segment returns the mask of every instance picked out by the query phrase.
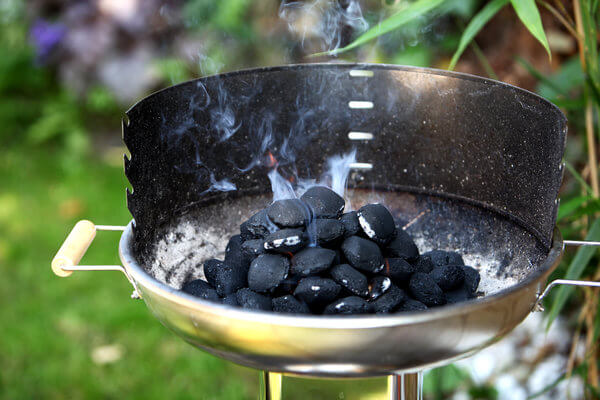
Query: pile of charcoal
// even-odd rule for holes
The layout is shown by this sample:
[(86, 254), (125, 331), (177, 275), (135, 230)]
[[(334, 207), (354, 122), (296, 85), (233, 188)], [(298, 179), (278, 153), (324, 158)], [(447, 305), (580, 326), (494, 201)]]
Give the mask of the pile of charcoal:
[(275, 201), (268, 207), (258, 212), (240, 226), (240, 235), (233, 236), (228, 244), (224, 261), (213, 259), (204, 262), (205, 281), (198, 279), (185, 283), (182, 291), (209, 300), (248, 309), (267, 310), (284, 313), (340, 314), (385, 313), (425, 310), (429, 308), (462, 301), (475, 297), (480, 278), (478, 270), (465, 265), (459, 253), (436, 250), (420, 254), (413, 240), (395, 221), (388, 209), (380, 204), (368, 204), (356, 211), (343, 213), (345, 202), (337, 193), (323, 186), (313, 186), (299, 198)]

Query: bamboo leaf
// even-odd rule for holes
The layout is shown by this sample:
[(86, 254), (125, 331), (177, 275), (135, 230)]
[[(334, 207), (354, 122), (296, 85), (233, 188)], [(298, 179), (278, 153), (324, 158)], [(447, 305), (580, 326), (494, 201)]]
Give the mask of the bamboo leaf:
[(583, 178), (577, 171), (573, 165), (566, 161), (565, 162), (565, 166), (568, 171), (572, 174), (574, 178), (581, 186), (583, 188), (589, 193), (593, 193), (593, 191), (590, 185)]
[(517, 56), (516, 61), (522, 66), (535, 78), (542, 83), (549, 87), (557, 93), (562, 93), (562, 88), (556, 83), (547, 77), (530, 64), (529, 62), (521, 57)]
[(596, 28), (592, 14), (592, 5), (590, 0), (581, 0), (579, 3), (579, 9), (581, 14), (581, 18), (584, 37), (584, 54), (587, 73), (591, 81), (593, 89), (600, 92), (600, 74), (598, 58), (598, 52), (597, 47), (598, 43), (596, 31)]
[(512, 5), (519, 18), (530, 32), (545, 48), (548, 54), (549, 58), (551, 58), (551, 53), (546, 35), (545, 34), (539, 12), (534, 0), (511, 0)]
[(509, 0), (493, 0), (484, 6), (470, 21), (462, 35), (458, 47), (453, 56), (448, 69), (453, 70), (458, 60), (469, 44), (475, 37), (483, 27), (501, 8), (507, 4)]
[[(577, 251), (575, 256), (570, 264), (564, 277), (566, 279), (578, 279), (581, 275), (589, 263), (597, 249), (596, 247), (590, 246), (582, 246)], [(573, 291), (573, 287), (567, 286), (560, 286), (557, 290), (556, 295), (553, 300), (548, 317), (547, 328), (549, 328), (554, 320), (558, 315), (567, 302)], [(600, 241), (600, 218), (593, 222), (586, 237), (586, 240), (595, 241)]]
[(445, 0), (417, 0), (404, 9), (384, 20), (364, 33), (351, 43), (345, 47), (332, 50), (332, 51), (314, 54), (312, 56), (329, 55), (338, 54), (350, 50), (393, 30), (396, 29), (405, 24), (412, 21), (420, 16), (425, 14), (442, 4)]
[(564, 202), (561, 202), (558, 213), (557, 219), (559, 220), (569, 215), (589, 200), (592, 198), (588, 196), (577, 196), (570, 199)]
[(576, 220), (583, 217), (588, 217), (599, 212), (600, 210), (600, 201), (592, 197), (588, 202), (575, 210), (570, 216), (571, 219)]

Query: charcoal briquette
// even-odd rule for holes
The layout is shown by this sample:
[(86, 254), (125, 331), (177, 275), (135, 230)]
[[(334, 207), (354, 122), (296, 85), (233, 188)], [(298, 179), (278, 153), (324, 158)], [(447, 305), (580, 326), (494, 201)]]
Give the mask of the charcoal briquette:
[(453, 304), (465, 301), (471, 299), (475, 297), (473, 293), (471, 293), (467, 285), (463, 283), (459, 288), (446, 292), (445, 294), (448, 304)]
[(409, 284), (409, 288), (411, 296), (429, 307), (442, 305), (446, 303), (444, 293), (431, 276), (423, 273), (415, 273), (411, 278)]
[(246, 221), (240, 225), (240, 230), (241, 236), (243, 240), (260, 239), (266, 237), (270, 233), (278, 228), (268, 219), (266, 208), (256, 213), (252, 216)]
[(384, 266), (384, 260), (378, 245), (370, 240), (356, 236), (352, 236), (345, 239), (341, 248), (346, 259), (348, 260), (349, 264), (355, 268), (372, 273), (376, 273), (382, 270)]
[(467, 288), (471, 294), (475, 294), (479, 285), (480, 281), (480, 275), (479, 271), (472, 267), (468, 266), (463, 266), (463, 270), (465, 275), (465, 284)]
[(270, 220), (271, 221), (280, 227), (285, 228), (295, 228), (304, 226), (311, 216), (307, 205), (299, 199), (285, 199), (276, 201), (267, 208), (267, 215)]
[(288, 275), (275, 290), (271, 296), (276, 297), (287, 295), (292, 293), (297, 285), (301, 277), (296, 275)]
[(265, 239), (264, 244), (264, 249), (271, 251), (285, 254), (290, 253), (294, 253), (306, 246), (306, 237), (304, 231), (300, 229), (285, 228), (269, 234)]
[(402, 258), (386, 258), (384, 264), (385, 265), (381, 273), (382, 274), (391, 278), (395, 282), (399, 284), (406, 283), (408, 282), (413, 273), (417, 272), (417, 268), (404, 259)]
[(230, 239), (226, 248), (224, 262), (234, 267), (238, 267), (247, 269), (249, 265), (253, 258), (248, 255), (242, 251), (242, 243), (243, 241), (241, 235), (233, 235)]
[(311, 307), (320, 307), (330, 303), (337, 297), (342, 287), (332, 280), (327, 278), (313, 277), (307, 277), (300, 280), (294, 292), (294, 296), (308, 304)]
[(313, 186), (306, 191), (301, 197), (301, 200), (305, 202), (312, 211), (315, 218), (338, 218), (342, 213), (345, 203), (344, 199), (331, 189), (323, 186)]
[(288, 275), (289, 271), (289, 260), (284, 256), (272, 254), (263, 254), (254, 259), (251, 264), (248, 273), (248, 287), (255, 292), (270, 292), (279, 286)]
[(205, 281), (201, 279), (197, 279), (192, 281), (191, 281), (184, 284), (181, 290), (186, 293), (206, 300), (218, 302), (221, 301), (215, 289), (212, 287)]
[(302, 250), (295, 254), (292, 260), (292, 265), (291, 270), (293, 274), (304, 277), (324, 272), (330, 268), (336, 255), (335, 251), (318, 247), (310, 247)]
[(334, 281), (356, 296), (367, 297), (369, 293), (368, 281), (365, 275), (347, 264), (342, 264), (334, 266), (330, 271), (330, 274)]
[(423, 254), (424, 256), (428, 256), (431, 260), (435, 266), (450, 265), (448, 264), (457, 265), (465, 265), (461, 255), (458, 253), (450, 251), (437, 250), (433, 250)]
[(358, 216), (356, 211), (352, 211), (343, 214), (340, 219), (340, 220), (344, 226), (344, 236), (349, 237), (358, 234), (361, 230), (360, 224), (358, 220)]
[(204, 262), (203, 267), (205, 277), (208, 282), (212, 282), (216, 281), (218, 271), (223, 267), (223, 261), (216, 259), (209, 259)]
[(396, 231), (396, 235), (387, 245), (385, 249), (385, 253), (387, 257), (396, 258), (403, 258), (409, 261), (409, 262), (413, 262), (417, 260), (419, 256), (419, 252), (417, 247), (413, 240), (407, 232), (402, 229), (403, 228), (398, 227)]
[(428, 309), (428, 307), (424, 304), (416, 300), (407, 297), (405, 301), (402, 303), (400, 305), (396, 310), (396, 312), (405, 312), (420, 311), (424, 311)]
[(237, 299), (237, 295), (236, 293), (232, 293), (227, 295), (222, 299), (222, 303), (226, 305), (235, 306), (237, 307), (239, 305)]
[(344, 236), (344, 226), (342, 222), (336, 219), (315, 219), (307, 228), (307, 235), (315, 235), (316, 243), (322, 246), (329, 246), (337, 244)]
[(252, 291), (251, 289), (247, 288), (242, 288), (236, 292), (236, 299), (239, 306), (245, 309), (262, 310), (268, 311), (272, 310), (272, 303), (271, 298)]
[(266, 253), (264, 246), (264, 239), (252, 239), (246, 241), (242, 243), (242, 251), (244, 255), (250, 259), (255, 259), (258, 255)]
[(369, 286), (369, 296), (368, 294), (370, 300), (375, 300), (381, 296), (389, 290), (392, 285), (391, 278), (384, 276), (374, 276), (369, 283), (368, 288)]
[(304, 302), (300, 301), (291, 295), (287, 295), (279, 297), (273, 299), (272, 302), (273, 311), (283, 313), (301, 314), (305, 314), (310, 313), (310, 309), (308, 307)]
[(431, 260), (430, 256), (421, 255), (414, 261), (412, 263), (416, 270), (416, 272), (429, 273), (433, 270), (435, 266)]
[(247, 278), (248, 272), (245, 267), (231, 265), (227, 262), (217, 263), (213, 262), (209, 263), (205, 263), (205, 275), (206, 279), (211, 286), (214, 287), (218, 295), (222, 297), (228, 294), (233, 293), (239, 289), (247, 285)]
[(386, 292), (375, 300), (371, 302), (372, 309), (376, 313), (389, 313), (393, 311), (405, 301), (407, 297), (404, 291), (396, 286), (397, 285), (392, 284)]
[(349, 297), (341, 298), (326, 306), (322, 314), (363, 314), (371, 312), (371, 305), (361, 298), (356, 296), (351, 296)]
[(380, 204), (367, 204), (359, 209), (357, 213), (358, 219), (363, 232), (372, 240), (382, 245), (391, 241), (395, 237), (396, 229), (394, 218), (386, 207)]
[(335, 251), (336, 255), (333, 262), (333, 265), (336, 265), (345, 263), (345, 258), (342, 252), (339, 248), (334, 248), (333, 251)]
[(461, 265), (442, 265), (434, 268), (430, 275), (435, 281), (440, 288), (445, 291), (449, 291), (457, 288), (462, 285), (465, 279), (465, 273)]

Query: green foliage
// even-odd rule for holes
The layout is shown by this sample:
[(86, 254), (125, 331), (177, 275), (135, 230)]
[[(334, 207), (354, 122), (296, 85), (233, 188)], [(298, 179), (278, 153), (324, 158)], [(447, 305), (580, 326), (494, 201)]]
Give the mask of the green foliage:
[[(453, 70), (460, 57), (468, 45), (493, 16), (495, 16), (508, 2), (508, 0), (493, 0), (484, 6), (481, 10), (470, 22), (464, 32), (458, 48), (454, 54), (448, 69)], [(534, 0), (510, 0), (510, 1), (518, 16), (526, 27), (532, 34), (544, 46), (550, 58), (551, 56), (549, 45), (543, 28), (539, 11)]]
[[(163, 399), (167, 398), (237, 400), (252, 399), (257, 389), (256, 372), (233, 365), (192, 347), (160, 325), (141, 301), (130, 300), (131, 286), (121, 274), (113, 272), (90, 272), (74, 273), (70, 278), (59, 278), (50, 272), (50, 260), (76, 221), (84, 217), (99, 223), (123, 225), (132, 219), (125, 205), (125, 187), (127, 183), (122, 167), (113, 167), (90, 157), (71, 162), (64, 158), (69, 154), (49, 148), (26, 148), (20, 146), (0, 150), (0, 272), (4, 278), (0, 280), (0, 319), (2, 326), (0, 343), (0, 399)], [(117, 252), (119, 233), (99, 233), (83, 259), (81, 264), (120, 264)], [(93, 353), (99, 346), (115, 345), (122, 349), (121, 359), (105, 364), (94, 362)]]
[(423, 385), (423, 391), (424, 395), (434, 399), (442, 399), (447, 398), (447, 394), (452, 393), (462, 386), (469, 383), (470, 378), (468, 373), (453, 364), (434, 369), (425, 374)]
[(449, 70), (453, 70), (460, 57), (466, 48), (485, 25), (499, 10), (507, 4), (509, 0), (493, 0), (488, 3), (471, 19), (460, 40), (458, 48), (455, 52), (448, 68)]
[(189, 80), (191, 76), (187, 66), (182, 60), (174, 58), (163, 58), (155, 61), (155, 65), (161, 79), (173, 85)]
[(245, 19), (249, 7), (252, 3), (248, 0), (222, 0), (217, 2), (210, 0), (191, 0), (186, 3), (183, 8), (183, 14), (187, 27), (201, 28), (211, 27), (214, 29), (234, 35), (241, 39), (247, 40), (251, 38), (252, 32)]
[(587, 202), (591, 200), (591, 197), (587, 196), (577, 196), (568, 199), (567, 201), (561, 202), (557, 218), (559, 221), (568, 216), (585, 204)]
[(393, 64), (427, 67), (431, 65), (432, 56), (431, 52), (426, 47), (422, 46), (416, 46), (407, 48), (403, 51), (395, 55), (392, 60)]
[(382, 35), (398, 28), (429, 12), (437, 7), (445, 1), (443, 0), (418, 0), (409, 5), (405, 8), (388, 18), (368, 30), (347, 46), (333, 50), (329, 52), (315, 54), (315, 56), (330, 54), (330, 55), (342, 53), (355, 48)]
[[(580, 0), (579, 7), (581, 15), (584, 38), (584, 55), (587, 71), (587, 76), (591, 87), (594, 93), (600, 93), (600, 72), (598, 56), (598, 48), (597, 28), (593, 17), (593, 13), (597, 9), (592, 8), (592, 1), (588, 0)], [(600, 104), (600, 96), (596, 95), (596, 102)]]
[(511, 0), (511, 3), (518, 17), (535, 38), (543, 45), (547, 52), (549, 57), (551, 58), (551, 54), (548, 42), (543, 27), (539, 11), (534, 0)]

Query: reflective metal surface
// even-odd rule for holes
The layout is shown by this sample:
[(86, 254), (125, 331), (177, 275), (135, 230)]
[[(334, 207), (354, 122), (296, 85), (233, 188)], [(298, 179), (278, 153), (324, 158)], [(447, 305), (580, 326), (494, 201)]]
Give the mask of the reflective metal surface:
[(387, 375), (403, 371), (408, 372), (434, 367), (468, 355), (498, 340), (522, 321), (533, 308), (549, 274), (559, 262), (562, 246), (561, 234), (555, 229), (552, 248), (543, 262), (520, 283), (498, 293), (468, 302), (417, 313), (361, 317), (289, 316), (272, 313), (246, 311), (201, 300), (159, 282), (145, 272), (132, 251), (133, 234), (131, 222), (121, 237), (119, 251), (123, 266), (134, 281), (149, 309), (163, 324), (189, 343), (225, 359), (257, 369), (323, 377), (350, 377)]

